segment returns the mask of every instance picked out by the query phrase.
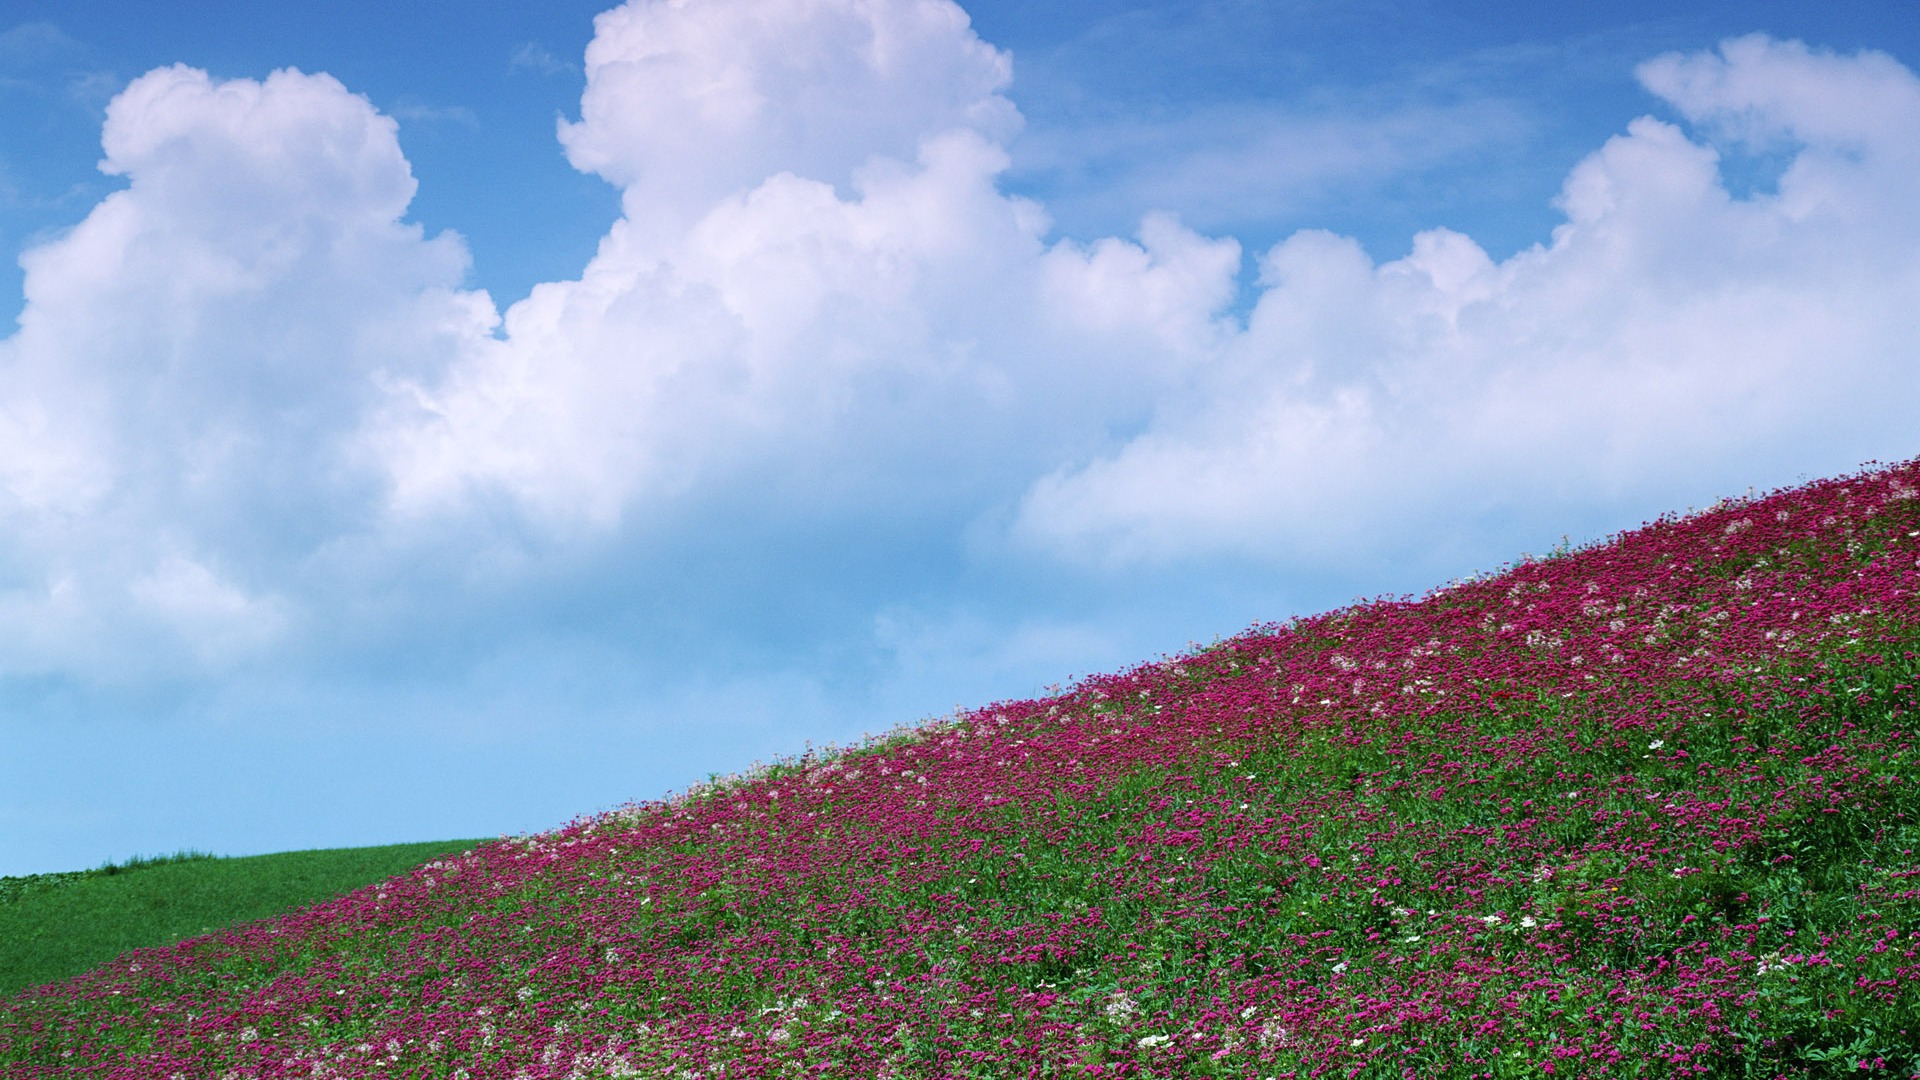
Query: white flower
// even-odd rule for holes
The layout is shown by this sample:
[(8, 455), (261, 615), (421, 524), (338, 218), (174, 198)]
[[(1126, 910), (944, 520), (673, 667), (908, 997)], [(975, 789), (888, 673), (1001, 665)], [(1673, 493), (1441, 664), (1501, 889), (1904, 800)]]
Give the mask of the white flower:
[(1334, 965), (1331, 970), (1335, 974), (1343, 973), (1349, 966), (1347, 962), (1342, 961)]
[(1648, 750), (1658, 750), (1664, 747), (1664, 740), (1656, 739), (1651, 741), (1648, 745)]
[(1172, 1040), (1168, 1035), (1151, 1035), (1139, 1039), (1136, 1045), (1140, 1048), (1149, 1049), (1163, 1045)]

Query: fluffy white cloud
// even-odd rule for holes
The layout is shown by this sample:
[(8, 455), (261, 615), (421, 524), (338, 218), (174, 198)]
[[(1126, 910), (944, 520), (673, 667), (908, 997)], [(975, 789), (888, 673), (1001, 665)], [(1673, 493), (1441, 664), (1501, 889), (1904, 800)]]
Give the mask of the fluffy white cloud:
[(607, 528), (632, 513), (658, 514), (683, 495), (739, 488), (866, 513), (931, 489), (945, 499), (1006, 500), (1066, 447), (1084, 446), (1117, 414), (1141, 418), (1170, 377), (1169, 357), (1200, 358), (1212, 318), (1199, 310), (1229, 303), (1237, 245), (1205, 242), (1170, 221), (1149, 219), (1142, 246), (1106, 240), (1089, 251), (1044, 245), (1045, 214), (997, 189), (1018, 115), (999, 91), (1008, 80), (1008, 59), (975, 38), (962, 11), (944, 0), (730, 0), (705, 4), (633, 3), (602, 16), (589, 55), (582, 121), (560, 129), (571, 160), (624, 186), (623, 213), (578, 281), (542, 284), (506, 314), (504, 339), (476, 341), (461, 365), (439, 380), (420, 380), (371, 438), (391, 466), (397, 508), (432, 515), (501, 493), (556, 527)]
[(418, 227), (399, 223), (415, 187), (390, 121), (328, 76), (280, 70), (263, 81), (220, 81), (178, 65), (138, 78), (112, 101), (103, 131), (103, 171), (128, 180), (67, 234), (24, 253), (26, 304), (17, 334), (0, 343), (0, 562), (0, 633), (10, 641), (0, 673), (93, 669), (136, 678), (184, 663), (220, 666), (269, 646), (290, 624), (284, 591), (299, 591), (304, 564), (344, 535), (368, 528), (379, 510), (378, 472), (351, 458), (349, 437), (392, 381), (449, 358), (444, 323), (491, 320), (491, 307), (454, 291), (466, 271), (466, 254), (457, 237), (424, 240)]
[(948, 0), (716, 0), (706, 3), (636, 0), (599, 15), (586, 56), (588, 82), (578, 123), (561, 122), (559, 137), (575, 167), (599, 174), (624, 190), (628, 219), (649, 224), (664, 218), (669, 228), (783, 171), (839, 186), (873, 156), (911, 161), (923, 137), (963, 127), (997, 140), (1018, 129), (1018, 113), (1000, 92), (1011, 79), (1010, 60), (974, 35), (965, 12)]
[[(1762, 455), (1818, 471), (1901, 449), (1913, 408), (1920, 94), (1912, 73), (1876, 54), (1842, 57), (1757, 38), (1647, 64), (1641, 79), (1699, 133), (1641, 118), (1567, 177), (1553, 241), (1496, 264), (1466, 235), (1422, 232), (1406, 258), (1376, 266), (1351, 238), (1305, 231), (1262, 254), (1251, 315), (1235, 317), (1242, 248), (1148, 212), (1135, 240), (1050, 241), (1044, 209), (1000, 189), (1019, 116), (1004, 96), (1010, 66), (947, 0), (634, 0), (597, 21), (580, 121), (559, 129), (569, 159), (622, 187), (623, 211), (578, 279), (543, 284), (501, 316), (484, 293), (463, 291), (465, 247), (403, 221), (415, 187), (392, 120), (326, 75), (219, 81), (184, 66), (147, 73), (112, 102), (103, 136), (106, 170), (129, 182), (69, 233), (29, 252), (22, 329), (0, 344), (0, 638), (0, 674), (202, 671), (297, 653), (303, 642), (365, 639), (415, 592), (497, 589), (473, 602), (551, 612), (598, 588), (631, 599), (659, 523), (724, 520), (764, 550), (801, 531), (834, 543), (880, 531), (954, 551), (1015, 541), (1047, 558), (1111, 564), (1235, 554), (1282, 562), (1406, 546), (1421, 519), (1645, 491), (1669, 474), (1735, 479)], [(1791, 151), (1776, 190), (1737, 199), (1721, 183), (1720, 152)], [(639, 576), (582, 586), (581, 565)], [(867, 645), (918, 656), (925, 634)], [(445, 629), (451, 651), (493, 630)]]
[[(1495, 265), (1470, 238), (1441, 229), (1419, 234), (1409, 256), (1377, 267), (1349, 239), (1302, 232), (1262, 256), (1259, 297), (1244, 332), (1217, 350), (1193, 390), (1163, 399), (1149, 429), (1116, 453), (1050, 474), (1031, 490), (1015, 528), (1030, 541), (1083, 558), (1125, 562), (1217, 553), (1325, 556), (1342, 548), (1376, 552), (1404, 543), (1404, 527), (1440, 506), (1473, 513), (1588, 501), (1707, 478), (1723, 485), (1795, 464), (1814, 473), (1912, 453), (1909, 419), (1920, 406), (1920, 337), (1910, 317), (1920, 293), (1920, 79), (1882, 54), (1840, 56), (1755, 36), (1726, 42), (1717, 53), (1660, 57), (1641, 68), (1641, 81), (1722, 147), (1654, 118), (1640, 118), (1570, 173), (1557, 204), (1567, 217), (1550, 241)], [(1790, 152), (1775, 189), (1733, 198), (1719, 170), (1721, 152)]]

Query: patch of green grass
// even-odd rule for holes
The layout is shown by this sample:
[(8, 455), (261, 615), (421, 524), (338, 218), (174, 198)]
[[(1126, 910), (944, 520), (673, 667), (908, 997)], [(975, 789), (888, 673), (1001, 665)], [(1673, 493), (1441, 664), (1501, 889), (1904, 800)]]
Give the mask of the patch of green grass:
[(464, 851), (485, 841), (452, 840), (373, 847), (301, 851), (237, 858), (218, 858), (198, 852), (135, 859), (90, 870), (0, 879), (0, 995), (77, 976), (134, 949), (163, 946), (206, 933), (291, 912), (396, 875), (439, 856)]

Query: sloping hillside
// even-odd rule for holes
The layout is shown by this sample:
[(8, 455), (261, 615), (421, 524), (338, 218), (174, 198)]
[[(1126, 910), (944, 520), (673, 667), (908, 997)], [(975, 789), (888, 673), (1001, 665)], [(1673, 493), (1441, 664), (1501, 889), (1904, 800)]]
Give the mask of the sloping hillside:
[(1087, 681), (1053, 698), (999, 704), (843, 752), (819, 754), (532, 837), (494, 843), (295, 916), (124, 958), (88, 976), (0, 1002), (0, 1071), (9, 1078), (302, 1077), (797, 1077), (1762, 1076), (1920, 1073), (1920, 791), (1913, 727), (1920, 658), (1920, 461), (1714, 508), (1412, 600), (1387, 600), (1250, 632), (1194, 654)]

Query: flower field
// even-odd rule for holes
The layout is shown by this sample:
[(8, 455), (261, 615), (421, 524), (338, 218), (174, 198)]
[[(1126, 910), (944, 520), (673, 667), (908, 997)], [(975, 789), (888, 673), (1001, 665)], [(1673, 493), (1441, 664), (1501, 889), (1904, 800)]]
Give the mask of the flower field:
[(285, 918), (126, 956), (90, 974), (0, 1000), (0, 1075), (12, 1080), (398, 1077), (527, 1080), (622, 1078), (1920, 1076), (1920, 493), (1920, 461), (1722, 505), (1410, 599), (1386, 599), (1243, 634), (1191, 654), (1084, 681), (1052, 697), (994, 705), (525, 837), (500, 840)]

